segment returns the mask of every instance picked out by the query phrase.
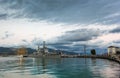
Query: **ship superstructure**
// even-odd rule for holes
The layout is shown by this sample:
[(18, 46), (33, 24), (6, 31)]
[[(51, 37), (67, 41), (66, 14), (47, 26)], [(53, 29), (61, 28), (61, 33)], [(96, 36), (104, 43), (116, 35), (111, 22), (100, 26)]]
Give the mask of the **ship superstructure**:
[(45, 44), (45, 41), (43, 41), (43, 47), (41, 49), (39, 44), (38, 46), (37, 53), (38, 54), (39, 54), (43, 55), (49, 53), (48, 50), (48, 49)]
[(51, 58), (61, 57), (61, 53), (53, 52), (49, 52), (47, 46), (46, 47), (46, 43), (47, 42), (43, 41), (43, 45), (41, 49), (39, 44), (38, 47), (37, 52), (34, 53), (34, 56), (37, 57), (53, 57)]

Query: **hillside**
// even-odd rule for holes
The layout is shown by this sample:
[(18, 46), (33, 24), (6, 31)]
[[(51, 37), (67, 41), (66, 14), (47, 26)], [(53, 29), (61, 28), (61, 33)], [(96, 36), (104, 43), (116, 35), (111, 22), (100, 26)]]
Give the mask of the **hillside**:
[[(17, 48), (9, 47), (0, 47), (0, 54), (7, 54), (12, 55), (16, 54), (17, 50)], [(29, 54), (33, 54), (31, 53), (36, 52), (36, 50), (31, 48), (26, 48), (28, 53)], [(48, 47), (49, 52), (61, 52), (60, 50), (56, 50), (49, 48)], [(61, 51), (63, 52), (61, 53), (68, 54), (77, 54), (77, 53), (65, 51)]]
[[(17, 50), (17, 48), (9, 47), (0, 47), (0, 54), (8, 54), (12, 55), (16, 54)], [(27, 48), (27, 52), (30, 54), (36, 51), (35, 49)]]

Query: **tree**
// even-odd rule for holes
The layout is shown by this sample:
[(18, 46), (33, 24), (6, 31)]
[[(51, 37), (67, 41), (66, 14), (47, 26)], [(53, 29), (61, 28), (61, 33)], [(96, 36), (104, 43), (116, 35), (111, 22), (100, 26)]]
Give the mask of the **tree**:
[(95, 49), (92, 49), (91, 52), (92, 55), (96, 55), (96, 53)]
[(117, 51), (116, 54), (120, 54), (120, 51)]
[(18, 48), (17, 53), (17, 55), (26, 55), (27, 53), (27, 49), (24, 47), (20, 47), (22, 48)]

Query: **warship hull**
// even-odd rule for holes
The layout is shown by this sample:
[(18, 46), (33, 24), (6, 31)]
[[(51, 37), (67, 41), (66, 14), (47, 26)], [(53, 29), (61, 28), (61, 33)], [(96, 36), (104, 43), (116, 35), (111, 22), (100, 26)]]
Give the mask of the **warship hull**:
[(45, 55), (37, 54), (38, 55), (33, 55), (33, 57), (38, 58), (36, 57), (41, 58), (61, 58), (61, 55), (57, 54), (49, 54)]

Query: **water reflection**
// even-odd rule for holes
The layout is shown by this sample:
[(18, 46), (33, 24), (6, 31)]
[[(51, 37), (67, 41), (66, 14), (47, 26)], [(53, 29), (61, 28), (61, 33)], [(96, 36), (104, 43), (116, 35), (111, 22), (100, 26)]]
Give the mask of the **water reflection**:
[(91, 58), (92, 64), (94, 66), (96, 66), (96, 59), (95, 58)]
[(43, 73), (47, 72), (45, 71), (47, 64), (44, 58), (43, 57), (41, 61), (43, 69)]
[(41, 74), (46, 73), (46, 65), (47, 67), (46, 59), (44, 58), (34, 58), (33, 61), (33, 65), (35, 69), (37, 69), (36, 73), (39, 74), (40, 74), (43, 73)]
[[(0, 78), (17, 78), (15, 77), (20, 78), (58, 78), (54, 75), (52, 75), (48, 73), (44, 70), (46, 70), (46, 66), (47, 62), (46, 64), (46, 59), (36, 58), (22, 58), (19, 57), (15, 58), (15, 60), (2, 62), (4, 63), (6, 67), (3, 69), (6, 69), (6, 71), (2, 72), (1, 70), (0, 73)], [(13, 66), (12, 67), (12, 68), (9, 67)], [(1, 69), (1, 64), (0, 67)]]
[(115, 62), (110, 61), (101, 59), (97, 59), (83, 58), (62, 58), (57, 59), (51, 58), (52, 59), (42, 58), (15, 58), (12, 60), (7, 59), (9, 60), (7, 61), (1, 62), (0, 67), (1, 70), (5, 69), (4, 70), (6, 71), (0, 71), (0, 78), (32, 78), (119, 78), (120, 72), (120, 65)]
[(23, 57), (19, 57), (19, 61), (18, 59), (19, 63), (19, 65), (22, 66), (24, 65), (24, 61), (25, 61)]
[[(91, 65), (89, 67), (92, 72), (94, 77), (108, 78), (120, 78), (120, 65), (118, 64), (115, 63), (117, 62), (111, 62), (107, 60), (97, 59), (91, 59)], [(101, 60), (103, 61), (98, 61)]]

